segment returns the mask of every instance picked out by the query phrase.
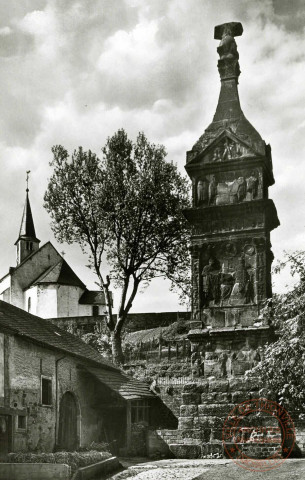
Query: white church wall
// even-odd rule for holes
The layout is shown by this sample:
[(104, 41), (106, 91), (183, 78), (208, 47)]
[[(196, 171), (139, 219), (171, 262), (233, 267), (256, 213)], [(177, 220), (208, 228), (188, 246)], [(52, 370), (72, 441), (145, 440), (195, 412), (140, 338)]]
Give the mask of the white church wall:
[(76, 286), (60, 285), (58, 288), (58, 293), (57, 314), (53, 316), (59, 317), (79, 316), (79, 299), (82, 294), (84, 290)]
[(53, 284), (49, 285), (40, 285), (37, 289), (37, 315), (43, 318), (51, 318), (57, 316), (58, 290), (58, 286)]
[(35, 254), (18, 267), (12, 275), (11, 282), (12, 282), (11, 291), (11, 303), (16, 306), (23, 309), (24, 307), (24, 289), (32, 283), (52, 265), (55, 265), (61, 258), (53, 246), (48, 242)]
[[(4, 299), (4, 292), (8, 290), (10, 287), (11, 283), (11, 279), (10, 275), (7, 275), (1, 279), (0, 282), (0, 298), (6, 301), (9, 301)], [(2, 297), (3, 294), (3, 299)]]
[(26, 311), (34, 315), (39, 315), (37, 312), (37, 286), (33, 286), (24, 292), (24, 304), (22, 308)]

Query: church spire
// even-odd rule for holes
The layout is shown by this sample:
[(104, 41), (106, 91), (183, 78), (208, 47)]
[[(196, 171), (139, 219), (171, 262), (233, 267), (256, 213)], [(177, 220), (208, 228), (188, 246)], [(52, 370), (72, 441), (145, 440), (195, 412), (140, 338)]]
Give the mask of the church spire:
[(26, 198), (18, 238), (15, 244), (17, 247), (17, 265), (21, 263), (28, 256), (34, 251), (38, 250), (40, 241), (36, 236), (33, 218), (30, 204), (29, 195), (29, 189), (28, 184), (30, 171), (27, 171), (26, 182), (27, 187), (26, 190)]

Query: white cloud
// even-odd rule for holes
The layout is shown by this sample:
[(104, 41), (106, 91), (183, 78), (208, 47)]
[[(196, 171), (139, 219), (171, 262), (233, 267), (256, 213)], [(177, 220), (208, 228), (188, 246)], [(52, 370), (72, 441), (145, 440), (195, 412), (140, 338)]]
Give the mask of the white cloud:
[[(304, 187), (305, 169), (304, 103), (305, 85), (303, 80), (305, 41), (300, 24), (294, 29), (289, 18), (294, 14), (280, 8), (271, 0), (252, 1), (222, 0), (205, 1), (157, 0), (117, 0), (113, 3), (106, 0), (66, 0), (34, 0), (30, 3), (11, 0), (4, 10), (0, 7), (1, 64), (0, 129), (1, 195), (0, 216), (7, 219), (7, 225), (0, 233), (3, 254), (0, 260), (0, 275), (6, 271), (8, 261), (14, 263), (14, 243), (22, 212), (25, 170), (32, 169), (31, 196), (38, 237), (51, 238), (47, 215), (42, 208), (43, 193), (47, 183), (51, 145), (60, 143), (71, 150), (80, 144), (99, 153), (106, 137), (123, 126), (134, 139), (142, 129), (153, 142), (165, 144), (169, 158), (174, 160), (183, 171), (185, 155), (212, 120), (216, 106), (220, 83), (217, 70), (217, 42), (213, 38), (214, 25), (233, 20), (242, 21), (245, 34), (237, 39), (241, 65), (240, 90), (241, 105), (247, 118), (272, 146), (276, 183), (270, 190), (270, 196), (274, 199), (282, 225), (271, 235), (275, 256), (280, 256), (283, 248), (303, 248), (305, 227)], [(155, 284), (135, 303), (135, 310), (145, 310), (148, 297), (162, 309), (176, 309), (177, 305), (161, 283), (159, 290)], [(81, 259), (78, 250), (68, 248), (75, 267), (85, 272), (86, 259)]]

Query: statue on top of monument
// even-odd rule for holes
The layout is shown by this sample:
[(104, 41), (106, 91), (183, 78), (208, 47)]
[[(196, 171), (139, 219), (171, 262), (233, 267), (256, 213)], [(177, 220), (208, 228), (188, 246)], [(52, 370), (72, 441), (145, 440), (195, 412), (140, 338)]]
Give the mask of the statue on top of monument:
[(221, 42), (220, 43), (217, 49), (217, 51), (219, 55), (221, 60), (226, 59), (230, 59), (234, 58), (238, 59), (239, 55), (237, 49), (237, 45), (233, 35), (232, 34), (232, 29), (230, 24), (229, 23), (224, 25)]
[(218, 62), (218, 66), (221, 78), (227, 78), (238, 77), (240, 73), (239, 63), (238, 62), (239, 56), (236, 43), (234, 37), (242, 35), (243, 29), (241, 23), (237, 22), (230, 22), (215, 27), (214, 36), (215, 39), (219, 39), (220, 43), (217, 49), (217, 51), (220, 57)]

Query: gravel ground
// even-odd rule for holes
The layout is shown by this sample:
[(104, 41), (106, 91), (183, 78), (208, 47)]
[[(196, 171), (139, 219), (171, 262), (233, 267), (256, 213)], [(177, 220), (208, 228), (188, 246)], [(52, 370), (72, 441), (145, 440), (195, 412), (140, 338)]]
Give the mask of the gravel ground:
[(111, 480), (123, 480), (127, 479), (134, 480), (215, 480), (305, 480), (305, 459), (289, 459), (280, 466), (272, 470), (265, 472), (257, 472), (247, 470), (237, 465), (232, 460), (170, 460), (150, 461), (133, 464), (134, 463), (122, 460), (122, 464), (128, 469), (111, 477)]

